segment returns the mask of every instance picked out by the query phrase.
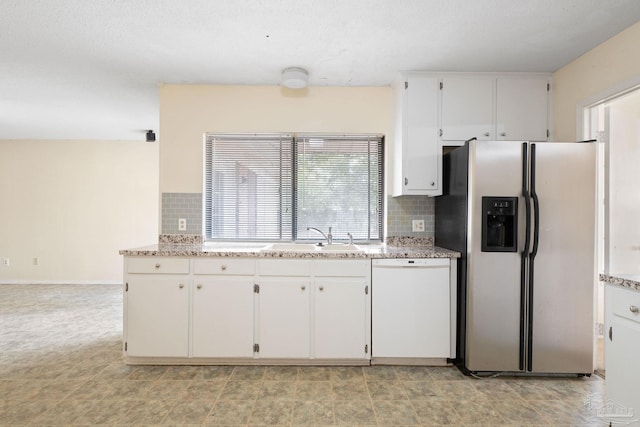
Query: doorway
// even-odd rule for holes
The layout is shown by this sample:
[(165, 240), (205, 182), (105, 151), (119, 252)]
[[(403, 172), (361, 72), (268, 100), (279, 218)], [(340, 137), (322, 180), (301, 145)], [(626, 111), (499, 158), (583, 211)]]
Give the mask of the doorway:
[[(637, 170), (640, 163), (640, 88), (636, 87), (597, 102), (585, 108), (585, 125), (583, 134), (586, 139), (596, 139), (598, 144), (598, 263), (597, 268), (598, 272), (617, 274), (640, 274), (640, 228), (637, 223), (640, 216), (640, 178)], [(604, 322), (604, 285), (598, 281), (597, 292), (597, 318), (598, 330), (596, 342), (596, 371), (604, 372), (604, 343), (602, 326)]]

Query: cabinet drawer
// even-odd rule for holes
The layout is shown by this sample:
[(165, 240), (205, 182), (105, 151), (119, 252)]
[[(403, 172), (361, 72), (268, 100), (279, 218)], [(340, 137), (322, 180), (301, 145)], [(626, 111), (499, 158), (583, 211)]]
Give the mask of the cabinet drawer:
[(259, 274), (262, 276), (309, 276), (311, 272), (311, 260), (286, 260), (282, 259), (278, 260), (262, 259), (259, 262)]
[(254, 275), (256, 268), (256, 259), (241, 259), (223, 258), (203, 258), (194, 260), (194, 274), (207, 275)]
[(612, 298), (611, 305), (612, 311), (614, 315), (626, 318), (640, 323), (640, 292), (620, 288), (608, 294)]
[(127, 271), (128, 273), (151, 274), (189, 274), (189, 258), (169, 257), (141, 257), (139, 258), (128, 258)]
[(316, 260), (314, 266), (314, 274), (318, 277), (366, 277), (370, 271), (371, 263), (369, 260)]

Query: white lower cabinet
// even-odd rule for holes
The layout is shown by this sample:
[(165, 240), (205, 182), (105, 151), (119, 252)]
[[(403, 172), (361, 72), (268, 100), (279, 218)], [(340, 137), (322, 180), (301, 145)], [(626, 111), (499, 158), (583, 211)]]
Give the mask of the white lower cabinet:
[(253, 358), (254, 330), (254, 277), (197, 277), (193, 289), (193, 294), (191, 311), (192, 329), (192, 357), (231, 358)]
[(640, 420), (640, 366), (638, 359), (640, 352), (640, 292), (625, 289), (612, 285), (606, 285), (605, 290), (605, 362), (607, 398), (621, 411), (633, 410), (633, 420)]
[(310, 281), (308, 277), (260, 277), (258, 332), (259, 358), (306, 358), (310, 356), (309, 328), (310, 322), (309, 298), (310, 292)]
[(259, 317), (257, 323), (259, 327), (259, 358), (269, 359), (295, 358), (364, 360), (368, 359), (370, 312), (368, 294), (370, 260), (259, 260)]
[(368, 286), (364, 279), (320, 278), (315, 281), (314, 306), (314, 357), (320, 359), (369, 359), (369, 354), (368, 317)]
[(371, 326), (371, 305), (370, 292), (371, 260), (315, 260), (313, 266), (314, 287), (313, 300), (313, 357), (319, 359), (335, 359), (370, 360)]
[(125, 285), (126, 301), (125, 350), (129, 356), (150, 357), (187, 357), (189, 346), (189, 276), (139, 275), (128, 277)]
[(253, 357), (254, 333), (254, 315), (255, 295), (254, 291), (256, 260), (249, 258), (202, 258), (193, 260), (193, 277), (191, 311), (191, 357), (208, 358), (244, 359)]
[(125, 358), (128, 363), (225, 363), (236, 361), (258, 363), (282, 362), (368, 364), (372, 354), (372, 294), (376, 303), (374, 317), (374, 344), (381, 355), (405, 357), (436, 357), (447, 354), (449, 347), (449, 264), (440, 260), (437, 268), (430, 269), (429, 286), (399, 283), (394, 272), (385, 282), (371, 283), (371, 259), (294, 259), (203, 257), (190, 258), (128, 257), (125, 261), (125, 303), (124, 330)]

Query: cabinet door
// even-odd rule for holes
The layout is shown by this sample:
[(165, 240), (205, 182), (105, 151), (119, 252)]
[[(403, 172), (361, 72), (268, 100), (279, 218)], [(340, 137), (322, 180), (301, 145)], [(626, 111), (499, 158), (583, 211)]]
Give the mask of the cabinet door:
[(444, 77), (443, 82), (441, 111), (442, 117), (442, 140), (465, 140), (475, 137), (479, 140), (491, 140), (495, 139), (494, 131), (493, 108), (494, 79), (486, 77)]
[(163, 357), (188, 357), (189, 309), (189, 301), (188, 278), (184, 276), (179, 277), (129, 276), (127, 282), (126, 340), (127, 344), (127, 355), (132, 356)]
[(607, 397), (615, 404), (624, 406), (625, 409), (633, 409), (636, 419), (640, 409), (640, 366), (638, 362), (638, 354), (640, 354), (640, 317), (633, 307), (640, 307), (640, 292), (618, 288), (614, 286), (605, 286), (605, 295), (605, 359)]
[(314, 357), (321, 359), (339, 358), (344, 359), (369, 359), (368, 306), (369, 302), (368, 287), (365, 279), (356, 279), (323, 278), (316, 279), (315, 290), (314, 342), (315, 346)]
[(448, 267), (418, 268), (394, 268), (375, 268), (372, 277), (372, 357), (398, 357), (435, 358), (450, 357), (450, 287)]
[(254, 333), (254, 276), (244, 277), (233, 277), (217, 276), (215, 277), (202, 277), (196, 278), (193, 294), (192, 307), (192, 357), (249, 358), (253, 356)]
[(548, 82), (546, 78), (497, 78), (496, 124), (497, 140), (526, 141), (546, 141), (548, 125)]
[(258, 340), (260, 347), (259, 354), (260, 358), (308, 358), (310, 354), (310, 281), (308, 277), (269, 277), (260, 279), (259, 301)]
[(438, 190), (439, 182), (439, 173), (441, 154), (438, 142), (438, 92), (439, 82), (437, 78), (424, 76), (412, 76), (407, 79), (408, 85), (406, 92), (406, 104), (404, 108), (404, 125), (402, 154), (403, 174), (402, 178), (403, 194), (429, 194), (425, 192)]
[(607, 353), (606, 370), (607, 397), (616, 403), (632, 409), (637, 414), (640, 409), (640, 368), (638, 364), (638, 356), (640, 352), (640, 324), (618, 316), (614, 314), (611, 327), (611, 340), (607, 342), (610, 348)]

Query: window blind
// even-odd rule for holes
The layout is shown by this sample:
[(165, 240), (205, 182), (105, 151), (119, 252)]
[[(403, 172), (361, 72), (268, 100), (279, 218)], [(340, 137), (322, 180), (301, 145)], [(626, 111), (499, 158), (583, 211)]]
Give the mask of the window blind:
[(207, 239), (226, 240), (292, 240), (292, 136), (287, 134), (238, 134), (230, 135), (207, 135), (205, 143), (205, 195), (204, 199), (205, 219), (205, 234)]
[(331, 226), (334, 240), (347, 240), (350, 232), (355, 240), (380, 240), (382, 235), (383, 147), (381, 136), (369, 135), (329, 135), (299, 134), (296, 137), (295, 154), (295, 182), (294, 203), (296, 214), (296, 234), (298, 239), (319, 239), (316, 231), (307, 231), (307, 227), (316, 227), (326, 232)]

